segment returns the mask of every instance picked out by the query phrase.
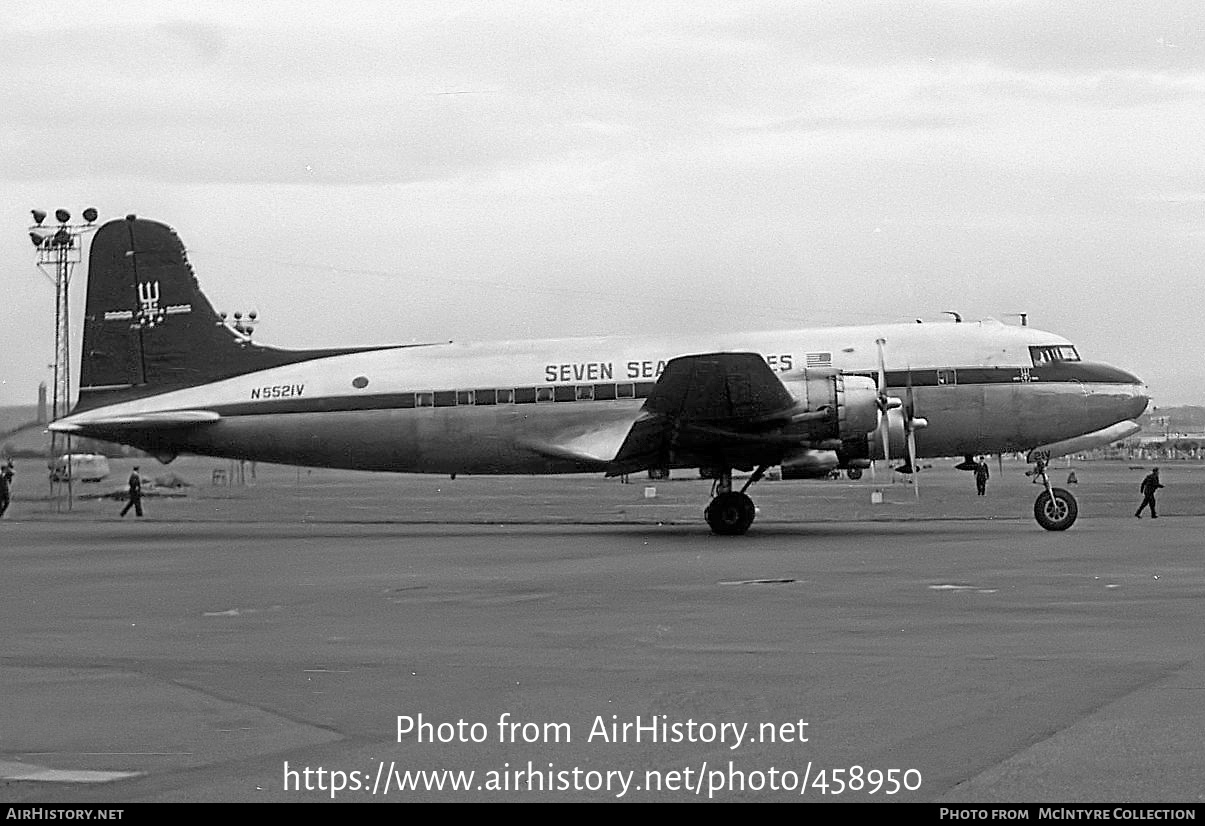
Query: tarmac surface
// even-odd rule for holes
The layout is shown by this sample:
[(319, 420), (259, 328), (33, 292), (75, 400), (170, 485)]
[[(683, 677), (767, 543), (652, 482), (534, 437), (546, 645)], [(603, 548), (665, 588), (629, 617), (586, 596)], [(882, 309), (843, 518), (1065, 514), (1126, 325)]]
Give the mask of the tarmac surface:
[(132, 461), (115, 459), (107, 482), (78, 486), (70, 511), (49, 498), (35, 461), (17, 462), (16, 501), (0, 525), (0, 802), (634, 800), (1189, 803), (1205, 800), (1205, 466), (1164, 463), (1159, 521), (1132, 517), (1146, 463), (1076, 464), (1080, 520), (1066, 533), (1043, 532), (1032, 519), (1033, 486), (1019, 463), (992, 464), (987, 497), (976, 497), (972, 479), (941, 461), (921, 477), (921, 496), (897, 480), (762, 482), (752, 489), (761, 515), (746, 537), (712, 537), (701, 519), (709, 482), (695, 479), (624, 484), (595, 477), (504, 478), (391, 476), (259, 466), (247, 485), (213, 485), (214, 469), (236, 478), (240, 469), (221, 461), (187, 459), (165, 468), (144, 460), (148, 477), (173, 472), (190, 485), (145, 498), (146, 518), (117, 517), (121, 502), (93, 496), (120, 487)]

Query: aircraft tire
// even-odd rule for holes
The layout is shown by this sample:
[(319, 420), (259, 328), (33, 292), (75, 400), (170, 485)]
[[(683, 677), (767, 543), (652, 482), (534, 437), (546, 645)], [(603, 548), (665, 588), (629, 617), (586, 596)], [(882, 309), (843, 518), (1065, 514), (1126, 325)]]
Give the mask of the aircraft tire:
[(847, 478), (855, 481), (860, 479), (863, 475), (863, 471), (859, 468), (848, 468), (846, 471)]
[(755, 510), (753, 502), (746, 494), (737, 492), (719, 494), (713, 499), (705, 510), (705, 517), (713, 533), (720, 535), (740, 535), (745, 533), (754, 520)]
[(1053, 500), (1050, 493), (1044, 491), (1036, 499), (1034, 505), (1034, 516), (1039, 525), (1049, 531), (1062, 531), (1068, 529), (1075, 522), (1078, 515), (1078, 508), (1076, 500), (1072, 494), (1063, 488), (1052, 488)]

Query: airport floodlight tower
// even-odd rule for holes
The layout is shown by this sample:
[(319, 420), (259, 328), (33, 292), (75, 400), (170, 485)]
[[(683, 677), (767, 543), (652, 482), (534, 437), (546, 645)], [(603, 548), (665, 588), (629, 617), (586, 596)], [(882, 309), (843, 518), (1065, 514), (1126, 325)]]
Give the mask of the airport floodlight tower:
[[(46, 224), (47, 212), (36, 209), (31, 210), (33, 222), (29, 229), (29, 236), (36, 249), (36, 265), (55, 285), (55, 343), (54, 378), (50, 419), (54, 421), (68, 414), (71, 406), (70, 357), (69, 288), (74, 266), (82, 260), (82, 237), (96, 229), (97, 209), (87, 208), (83, 212), (84, 223), (72, 223), (71, 213), (64, 209), (56, 210), (54, 216), (57, 223)], [(51, 432), (51, 455), (52, 465), (59, 455), (59, 435)], [(72, 500), (72, 473), (68, 459), (66, 486), (68, 509)], [(56, 472), (52, 477), (52, 495), (62, 491), (54, 488), (61, 483)], [(70, 436), (65, 437), (65, 453), (71, 455)]]

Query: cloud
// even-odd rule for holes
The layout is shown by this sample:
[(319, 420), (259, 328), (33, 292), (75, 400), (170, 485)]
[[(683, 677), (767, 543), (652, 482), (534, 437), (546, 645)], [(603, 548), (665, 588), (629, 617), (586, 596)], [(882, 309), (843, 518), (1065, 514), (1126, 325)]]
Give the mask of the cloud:
[[(1199, 72), (1205, 69), (1205, 45), (1199, 34), (1205, 30), (1205, 7), (1193, 0), (1126, 0), (1101, 4), (1092, 0), (1066, 0), (1054, 4), (1041, 0), (1009, 0), (987, 3), (970, 0), (936, 0), (920, 3), (900, 3), (889, 0), (844, 0), (840, 3), (759, 4), (751, 13), (731, 18), (720, 27), (726, 34), (753, 42), (772, 44), (784, 55), (810, 54), (815, 62), (848, 65), (874, 65), (933, 62), (945, 65), (984, 63), (1016, 71), (1083, 74), (1101, 71)], [(697, 30), (715, 30), (714, 20), (700, 21)]]

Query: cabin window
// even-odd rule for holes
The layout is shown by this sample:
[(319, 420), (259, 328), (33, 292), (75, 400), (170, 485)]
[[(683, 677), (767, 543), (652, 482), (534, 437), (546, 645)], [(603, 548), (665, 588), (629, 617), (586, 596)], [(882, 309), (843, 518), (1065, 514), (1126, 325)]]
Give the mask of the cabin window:
[(936, 383), (939, 385), (953, 385), (957, 383), (956, 371), (952, 369), (940, 369), (936, 371)]
[(397, 395), (395, 406), (398, 408), (414, 408), (416, 405), (416, 394), (412, 393), (403, 393)]
[(592, 401), (594, 398), (594, 385), (580, 385), (576, 387), (576, 400), (581, 401)]
[(434, 394), (430, 392), (420, 392), (415, 394), (415, 407), (432, 407), (434, 403), (433, 399)]
[(656, 383), (654, 382), (641, 382), (636, 384), (635, 389), (637, 398), (647, 398), (650, 394)]
[(497, 391), (493, 389), (476, 389), (474, 393), (475, 404), (480, 405), (493, 405), (497, 403)]
[(546, 386), (536, 388), (536, 402), (550, 402), (554, 400), (554, 388), (550, 386)]
[(575, 387), (571, 385), (559, 385), (555, 387), (555, 400), (558, 402), (570, 402), (576, 400), (576, 396)]
[(1033, 346), (1029, 348), (1033, 365), (1038, 366), (1055, 362), (1070, 361), (1081, 361), (1074, 345), (1046, 345), (1044, 346)]
[(631, 383), (616, 384), (616, 398), (623, 399), (628, 399), (635, 398), (635, 386)]
[(514, 399), (514, 403), (519, 404), (534, 403), (537, 398), (537, 390), (533, 387), (523, 387), (519, 388), (515, 388), (513, 392)]
[(595, 400), (612, 400), (616, 398), (616, 385), (612, 384), (597, 384), (593, 386)]
[(439, 407), (455, 406), (457, 402), (456, 395), (456, 391), (434, 391), (434, 406)]
[(474, 391), (456, 391), (457, 401), (457, 405), (470, 405), (474, 404)]

